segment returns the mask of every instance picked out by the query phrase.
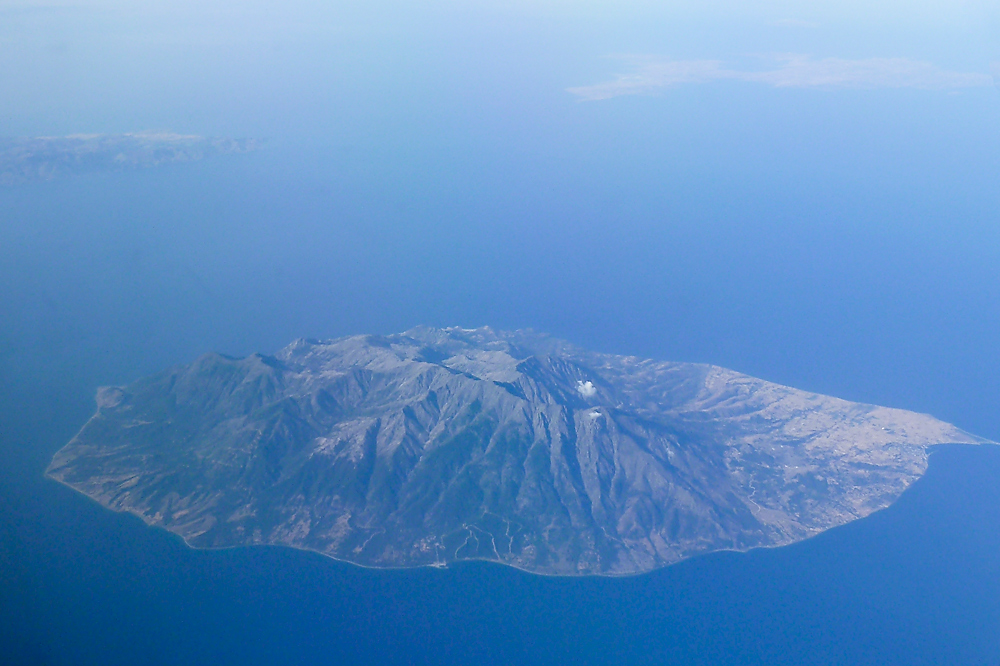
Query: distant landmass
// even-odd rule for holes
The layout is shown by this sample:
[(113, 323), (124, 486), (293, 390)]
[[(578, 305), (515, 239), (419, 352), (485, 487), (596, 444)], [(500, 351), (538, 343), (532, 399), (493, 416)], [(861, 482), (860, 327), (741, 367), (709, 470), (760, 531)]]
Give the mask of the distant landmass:
[(161, 132), (142, 132), (125, 134), (81, 134), (59, 137), (0, 138), (0, 185), (10, 186), (34, 180), (50, 180), (60, 176), (94, 171), (148, 168), (168, 163), (196, 161), (215, 154), (249, 152), (257, 147), (257, 141), (249, 139), (210, 138)]
[(930, 416), (847, 401), (785, 387), (712, 365), (664, 362), (591, 352), (536, 332), (418, 328), (400, 335), (296, 341), (273, 356), (255, 355), (241, 359), (213, 354), (127, 386), (100, 389), (97, 413), (53, 459), (46, 474), (117, 511), (130, 512), (202, 549), (274, 543), (313, 551), (368, 567), (442, 566), (467, 559), (491, 560), (540, 574), (639, 574), (706, 552), (787, 545), (885, 508), (926, 471), (930, 445), (987, 442)]

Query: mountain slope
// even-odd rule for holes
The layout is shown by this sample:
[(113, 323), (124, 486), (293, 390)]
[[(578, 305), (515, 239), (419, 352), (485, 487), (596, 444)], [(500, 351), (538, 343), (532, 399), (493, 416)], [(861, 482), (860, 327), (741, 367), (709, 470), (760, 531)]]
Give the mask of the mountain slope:
[(623, 574), (644, 572), (703, 552), (789, 544), (890, 505), (926, 469), (928, 445), (985, 441), (925, 415), (855, 403), (790, 389), (715, 366), (663, 362), (592, 353), (532, 332), (420, 328), (393, 337), (360, 336), (325, 342), (299, 340), (272, 357), (256, 355), (241, 360), (213, 354), (125, 387), (100, 390), (97, 413), (53, 459), (47, 474), (117, 511), (129, 511), (182, 536), (193, 547), (216, 547), (268, 543), (308, 549), (367, 566), (388, 567), (435, 565), (471, 558), (495, 560), (534, 572), (557, 574)]

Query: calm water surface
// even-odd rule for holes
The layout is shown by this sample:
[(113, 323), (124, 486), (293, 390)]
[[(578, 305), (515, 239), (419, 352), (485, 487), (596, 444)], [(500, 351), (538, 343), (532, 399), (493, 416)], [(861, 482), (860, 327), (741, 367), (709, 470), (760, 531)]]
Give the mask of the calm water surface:
[[(401, 173), (399, 181), (373, 179), (346, 168), (341, 152), (276, 145), (263, 154), (141, 173), (93, 175), (0, 192), (0, 205), (13, 224), (0, 224), (0, 638), (4, 663), (75, 664), (610, 664), (997, 664), (1000, 655), (1000, 449), (956, 447), (936, 451), (928, 474), (887, 511), (792, 547), (744, 554), (718, 553), (643, 576), (617, 579), (544, 578), (476, 562), (443, 570), (373, 572), (283, 548), (199, 552), (131, 517), (115, 515), (41, 475), (50, 457), (90, 417), (97, 385), (124, 383), (211, 350), (237, 355), (272, 351), (296, 338), (399, 331), (417, 324), (533, 326), (597, 349), (676, 360), (713, 362), (793, 385), (857, 400), (926, 411), (986, 437), (999, 438), (997, 327), (1000, 311), (993, 250), (972, 241), (974, 223), (993, 209), (975, 197), (960, 211), (925, 205), (920, 224), (903, 225), (905, 198), (834, 200), (818, 185), (775, 192), (748, 176), (710, 193), (687, 191), (683, 177), (657, 187), (659, 202), (639, 204), (604, 196), (622, 182), (568, 196), (563, 176), (527, 173), (490, 181), (472, 165), (464, 177), (451, 170)], [(943, 230), (950, 213), (971, 221), (957, 241)]]

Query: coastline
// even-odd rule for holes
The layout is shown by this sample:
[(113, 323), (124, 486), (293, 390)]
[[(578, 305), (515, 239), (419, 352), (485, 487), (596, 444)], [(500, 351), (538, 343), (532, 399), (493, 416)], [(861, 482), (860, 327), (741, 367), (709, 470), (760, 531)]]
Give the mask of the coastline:
[[(607, 572), (569, 573), (556, 573), (533, 570), (495, 559), (473, 557), (447, 562), (398, 566), (375, 566), (344, 559), (316, 549), (281, 543), (238, 544), (227, 546), (195, 546), (184, 536), (150, 520), (143, 514), (131, 509), (115, 509), (105, 504), (98, 499), (66, 482), (51, 475), (47, 467), (43, 477), (70, 489), (106, 510), (114, 513), (134, 516), (148, 528), (162, 531), (179, 540), (187, 548), (193, 551), (214, 552), (261, 547), (289, 549), (314, 554), (336, 562), (371, 571), (402, 571), (428, 569), (445, 570), (467, 563), (483, 563), (506, 567), (529, 575), (553, 578), (607, 578), (620, 579), (640, 577), (696, 559), (720, 553), (733, 553), (742, 554), (758, 551), (779, 549), (808, 541), (835, 529), (841, 528), (882, 512), (891, 507), (920, 480), (924, 478), (926, 472), (911, 483), (893, 502), (866, 515), (786, 543), (756, 546), (744, 549), (730, 548), (721, 548), (691, 555), (667, 564), (643, 571), (620, 573)], [(929, 457), (940, 447), (975, 447), (989, 445), (1000, 446), (1000, 443), (980, 438), (975, 442), (936, 444), (926, 446)]]

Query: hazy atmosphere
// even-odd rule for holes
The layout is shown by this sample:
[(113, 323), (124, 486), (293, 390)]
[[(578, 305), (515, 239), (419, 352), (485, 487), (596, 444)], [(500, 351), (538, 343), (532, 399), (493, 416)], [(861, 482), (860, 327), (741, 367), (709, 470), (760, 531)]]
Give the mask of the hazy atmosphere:
[(168, 533), (111, 512), (42, 476), (51, 458), (91, 416), (98, 386), (123, 385), (213, 351), (237, 357), (275, 352), (296, 339), (398, 333), (419, 326), (538, 330), (600, 352), (717, 365), (797, 389), (924, 413), (988, 440), (1000, 440), (1000, 88), (1000, 9), (991, 2), (862, 3), (444, 2), (404, 3), (0, 2), (0, 407), (0, 626), (19, 663), (686, 663), (986, 663), (1000, 659), (999, 454), (993, 450), (934, 453), (928, 474), (885, 511), (789, 548), (707, 556), (644, 576), (565, 583), (478, 562), (440, 571), (378, 573), (288, 549), (190, 550)]

